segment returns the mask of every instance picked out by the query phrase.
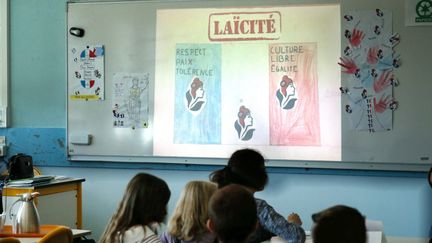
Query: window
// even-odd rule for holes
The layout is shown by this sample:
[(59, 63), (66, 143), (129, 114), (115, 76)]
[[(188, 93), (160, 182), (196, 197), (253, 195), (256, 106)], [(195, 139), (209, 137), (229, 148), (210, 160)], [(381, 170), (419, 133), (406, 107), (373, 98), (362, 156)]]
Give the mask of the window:
[(7, 127), (7, 118), (8, 96), (8, 90), (9, 70), (8, 65), (9, 63), (8, 58), (9, 54), (8, 52), (9, 38), (8, 33), (9, 33), (8, 29), (9, 23), (9, 0), (0, 0), (0, 127)]

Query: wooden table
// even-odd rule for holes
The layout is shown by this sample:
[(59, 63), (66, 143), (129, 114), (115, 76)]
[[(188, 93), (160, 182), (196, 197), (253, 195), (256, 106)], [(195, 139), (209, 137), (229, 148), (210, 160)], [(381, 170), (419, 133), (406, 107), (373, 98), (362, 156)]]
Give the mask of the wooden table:
[[(87, 236), (91, 234), (91, 231), (89, 230), (76, 229), (72, 229), (72, 233), (74, 238), (82, 237), (83, 236)], [(37, 243), (41, 238), (27, 238), (22, 237), (24, 238), (16, 238), (19, 239), (21, 243)]]
[[(82, 225), (82, 182), (86, 180), (82, 178), (56, 177), (57, 178), (47, 182), (37, 183), (31, 186), (18, 187), (6, 186), (3, 189), (3, 204), (8, 213), (13, 203), (18, 199), (18, 195), (25, 193), (39, 192), (41, 194), (36, 198), (35, 203), (38, 209), (41, 224), (64, 225), (73, 228), (81, 229)], [(6, 219), (6, 224), (11, 224), (12, 222), (8, 216)], [(12, 211), (16, 213), (19, 207), (17, 204)]]

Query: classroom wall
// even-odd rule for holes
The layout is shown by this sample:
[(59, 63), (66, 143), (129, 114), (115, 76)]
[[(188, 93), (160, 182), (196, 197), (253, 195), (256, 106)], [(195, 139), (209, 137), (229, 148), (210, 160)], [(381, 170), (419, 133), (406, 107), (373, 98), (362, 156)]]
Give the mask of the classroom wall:
[[(432, 199), (431, 190), (426, 182), (425, 178), (413, 178), (378, 176), (306, 174), (281, 172), (269, 173), (270, 181), (265, 191), (257, 193), (257, 197), (266, 199), (275, 209), (284, 216), (296, 211), (301, 216), (305, 229), (309, 230), (312, 224), (310, 215), (324, 208), (337, 204), (345, 204), (358, 208), (367, 218), (375, 220), (383, 220), (385, 235), (409, 237), (427, 237), (432, 222), (431, 218), (432, 212)], [(168, 208), (171, 213), (183, 186), (190, 180), (207, 180), (210, 171), (194, 171), (190, 170), (178, 171), (158, 169), (145, 170), (141, 169), (131, 169), (63, 168), (43, 167), (43, 173), (50, 174), (66, 175), (86, 178), (83, 187), (83, 227), (93, 230), (92, 236), (99, 237), (113, 212), (116, 208), (129, 179), (139, 172), (149, 172), (166, 180), (172, 192), (172, 196)]]
[[(93, 231), (92, 237), (98, 239), (117, 204), (129, 179), (137, 172), (145, 171), (165, 179), (173, 192), (168, 208), (171, 213), (182, 187), (188, 181), (194, 179), (207, 179), (210, 172), (219, 167), (215, 166), (195, 166), (144, 164), (126, 164), (99, 162), (71, 162), (66, 160), (65, 146), (66, 124), (66, 52), (65, 31), (66, 0), (11, 0), (11, 61), (10, 108), (11, 128), (0, 129), (0, 135), (5, 135), (9, 146), (9, 156), (17, 152), (30, 153), (44, 174), (50, 174), (82, 177), (86, 179), (83, 185), (83, 227)], [(310, 219), (311, 214), (324, 208), (336, 204), (346, 204), (357, 208), (369, 218), (383, 221), (386, 235), (410, 237), (428, 237), (432, 221), (432, 191), (427, 182), (426, 173), (379, 172), (336, 170), (313, 170), (278, 168), (269, 168), (270, 181), (265, 191), (257, 194), (258, 197), (264, 198), (284, 216), (294, 211), (301, 215), (305, 229), (310, 229), (312, 223)]]

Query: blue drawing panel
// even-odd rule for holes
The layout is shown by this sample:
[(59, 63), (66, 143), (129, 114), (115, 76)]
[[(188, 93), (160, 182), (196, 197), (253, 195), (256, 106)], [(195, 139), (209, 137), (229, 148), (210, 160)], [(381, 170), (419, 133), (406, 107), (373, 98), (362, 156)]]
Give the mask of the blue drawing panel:
[(221, 46), (218, 44), (176, 44), (175, 92), (174, 143), (179, 144), (221, 144)]

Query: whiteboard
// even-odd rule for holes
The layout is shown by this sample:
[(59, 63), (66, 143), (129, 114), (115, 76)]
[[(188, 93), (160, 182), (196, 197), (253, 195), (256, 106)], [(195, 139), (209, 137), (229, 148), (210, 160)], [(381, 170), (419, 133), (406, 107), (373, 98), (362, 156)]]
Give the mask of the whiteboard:
[[(166, 61), (157, 59), (156, 27), (157, 11), (164, 9), (179, 9), (275, 6), (301, 6), (305, 4), (339, 5), (342, 13), (349, 10), (384, 8), (393, 12), (393, 31), (400, 33), (403, 41), (394, 49), (402, 56), (403, 64), (396, 74), (402, 85), (395, 90), (395, 96), (401, 104), (394, 114), (393, 131), (377, 133), (360, 132), (351, 130), (348, 120), (341, 106), (341, 113), (334, 122), (340, 124), (340, 131), (334, 132), (341, 137), (340, 160), (318, 159), (308, 160), (284, 159), (283, 156), (269, 157), (269, 166), (324, 168), (427, 171), (430, 165), (430, 136), (432, 132), (428, 125), (431, 121), (431, 107), (423, 105), (422, 96), (428, 97), (426, 92), (431, 85), (426, 74), (422, 75), (427, 68), (427, 57), (431, 54), (432, 50), (423, 48), (432, 36), (432, 30), (427, 27), (405, 27), (403, 18), (404, 14), (404, 1), (387, 1), (378, 3), (371, 1), (358, 2), (354, 1), (304, 1), (300, 2), (288, 1), (160, 1), (88, 2), (80, 1), (67, 3), (67, 31), (72, 27), (79, 27), (85, 29), (85, 34), (81, 39), (68, 33), (67, 37), (68, 59), (68, 87), (74, 78), (73, 61), (69, 52), (73, 47), (84, 47), (88, 45), (103, 45), (105, 51), (104, 62), (104, 100), (71, 100), (68, 91), (67, 120), (68, 156), (69, 160), (84, 161), (143, 162), (199, 164), (225, 164), (230, 152), (224, 152), (220, 156), (212, 157), (192, 155), (171, 156), (167, 154), (154, 154), (154, 137), (161, 134), (157, 128), (158, 134), (154, 134), (155, 128), (154, 114), (165, 111), (155, 110), (155, 100), (160, 100), (155, 95), (155, 88), (158, 84), (154, 82), (157, 68), (155, 64)], [(113, 107), (113, 90), (114, 76), (118, 73), (145, 73), (149, 75), (150, 84), (148, 88), (148, 128), (123, 128), (113, 127), (112, 111)], [(226, 151), (231, 151), (243, 147), (253, 147), (262, 151), (261, 146), (252, 146), (246, 143), (227, 147)], [(331, 91), (331, 96), (340, 95), (339, 90)], [(337, 63), (338, 52), (331, 61)], [(415, 47), (408, 43), (418, 43)]]

